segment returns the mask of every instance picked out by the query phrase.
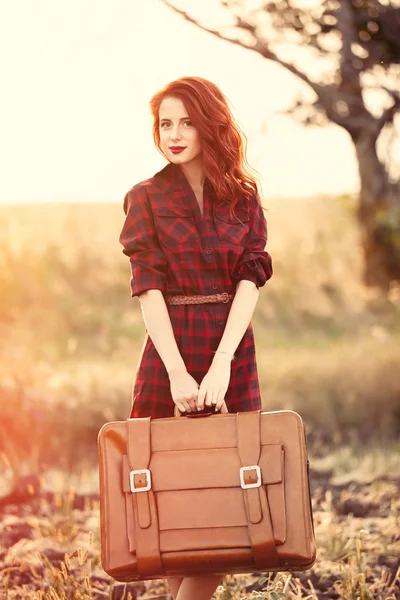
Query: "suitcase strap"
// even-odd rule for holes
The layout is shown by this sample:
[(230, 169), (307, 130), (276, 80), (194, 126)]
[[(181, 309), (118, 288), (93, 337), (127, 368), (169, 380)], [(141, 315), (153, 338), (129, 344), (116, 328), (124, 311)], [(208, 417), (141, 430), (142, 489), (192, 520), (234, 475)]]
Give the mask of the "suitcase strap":
[(241, 486), (243, 489), (245, 506), (248, 522), (248, 530), (256, 568), (262, 569), (267, 563), (273, 566), (279, 566), (281, 562), (276, 547), (273, 531), (269, 506), (265, 487), (262, 483), (260, 469), (258, 465), (261, 451), (261, 411), (253, 411), (236, 413), (237, 447), (239, 457), (242, 467), (240, 473)]
[(161, 558), (159, 542), (159, 527), (156, 503), (154, 493), (151, 487), (151, 477), (149, 469), (151, 454), (151, 417), (143, 418), (127, 419), (127, 449), (130, 466), (130, 483), (133, 513), (135, 522), (136, 554), (138, 572), (143, 579), (155, 573), (165, 573)]

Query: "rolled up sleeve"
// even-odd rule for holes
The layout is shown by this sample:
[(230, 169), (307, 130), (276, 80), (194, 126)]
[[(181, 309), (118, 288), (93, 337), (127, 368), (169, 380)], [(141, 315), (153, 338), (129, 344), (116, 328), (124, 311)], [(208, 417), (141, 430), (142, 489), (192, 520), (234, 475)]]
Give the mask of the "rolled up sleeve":
[(159, 244), (152, 213), (146, 191), (140, 184), (131, 189), (124, 198), (124, 210), (126, 217), (119, 239), (123, 248), (122, 252), (129, 257), (131, 266), (131, 296), (135, 297), (150, 289), (158, 289), (165, 292), (166, 286), (167, 259)]
[(255, 198), (251, 206), (250, 228), (245, 241), (245, 249), (235, 268), (233, 276), (236, 281), (245, 280), (251, 281), (256, 285), (257, 289), (265, 285), (266, 281), (270, 279), (273, 275), (272, 260), (271, 256), (265, 249), (267, 241), (267, 224), (263, 209)]

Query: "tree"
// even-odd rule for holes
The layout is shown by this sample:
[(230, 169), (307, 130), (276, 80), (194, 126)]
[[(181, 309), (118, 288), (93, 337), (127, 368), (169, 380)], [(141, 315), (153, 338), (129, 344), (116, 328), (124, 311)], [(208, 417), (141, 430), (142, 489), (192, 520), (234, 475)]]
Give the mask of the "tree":
[[(400, 110), (400, 8), (387, 0), (385, 4), (376, 0), (315, 0), (305, 8), (303, 0), (214, 0), (219, 8), (223, 8), (231, 22), (212, 29), (167, 0), (162, 0), (165, 4), (202, 29), (222, 39), (256, 52), (282, 66), (303, 81), (314, 93), (314, 101), (305, 100), (301, 95), (287, 112), (304, 124), (322, 125), (333, 122), (347, 131), (354, 145), (359, 167), (360, 188), (357, 216), (361, 230), (361, 240), (364, 256), (364, 283), (388, 292), (392, 283), (400, 281), (400, 176), (391, 172), (394, 166), (390, 155), (396, 132), (396, 116)], [(294, 61), (290, 62), (282, 57), (278, 45), (288, 42), (307, 50), (322, 64), (330, 64), (318, 82)], [(368, 93), (378, 90), (385, 95), (386, 106), (377, 116), (368, 105)], [(379, 149), (386, 138), (386, 157), (379, 156)]]

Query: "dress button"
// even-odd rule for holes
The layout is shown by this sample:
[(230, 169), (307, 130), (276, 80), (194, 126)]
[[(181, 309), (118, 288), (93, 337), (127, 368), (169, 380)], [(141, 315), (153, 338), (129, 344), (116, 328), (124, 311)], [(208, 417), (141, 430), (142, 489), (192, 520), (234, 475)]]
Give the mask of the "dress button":
[(223, 325), (223, 321), (219, 321), (218, 323), (219, 325)]
[(212, 287), (215, 291), (216, 290), (218, 286), (217, 285), (213, 285)]
[(211, 250), (207, 250), (206, 253), (206, 254), (210, 255), (208, 254), (211, 254), (212, 251)]

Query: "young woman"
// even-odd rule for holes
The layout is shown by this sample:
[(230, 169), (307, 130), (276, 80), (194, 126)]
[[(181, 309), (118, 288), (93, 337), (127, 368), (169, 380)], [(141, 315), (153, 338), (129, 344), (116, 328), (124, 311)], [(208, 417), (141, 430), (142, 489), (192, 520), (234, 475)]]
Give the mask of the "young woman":
[[(185, 77), (172, 82), (154, 95), (150, 102), (153, 118), (153, 135), (156, 146), (169, 163), (153, 177), (135, 185), (125, 196), (124, 207), (126, 219), (119, 239), (131, 263), (131, 295), (139, 297), (146, 333), (133, 387), (133, 404), (130, 417), (173, 417), (175, 405), (181, 412), (227, 409), (231, 412), (255, 410), (262, 408), (251, 319), (259, 296), (259, 290), (272, 275), (271, 256), (265, 251), (267, 227), (256, 184), (246, 166), (244, 143), (245, 139), (232, 115), (225, 97), (216, 85), (199, 77)], [(209, 600), (221, 580), (220, 576), (168, 578), (174, 600)]]

